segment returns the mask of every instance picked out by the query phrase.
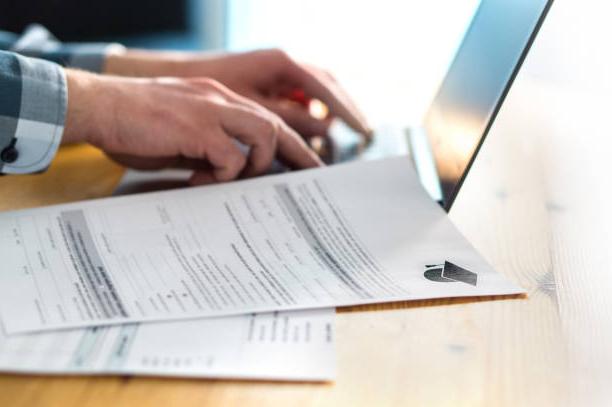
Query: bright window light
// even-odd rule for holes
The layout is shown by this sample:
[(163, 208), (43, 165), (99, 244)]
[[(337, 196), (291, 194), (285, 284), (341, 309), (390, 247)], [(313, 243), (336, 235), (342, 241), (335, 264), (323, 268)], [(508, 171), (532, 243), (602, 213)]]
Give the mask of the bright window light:
[(243, 50), (267, 47), (281, 47), (297, 58), (329, 69), (351, 93), (374, 124), (411, 124), (419, 120), (432, 97), (478, 4), (479, 0), (438, 0), (416, 1), (384, 0), (370, 1), (328, 0), (288, 1), (272, 0), (230, 0), (228, 11), (227, 45), (230, 50)]

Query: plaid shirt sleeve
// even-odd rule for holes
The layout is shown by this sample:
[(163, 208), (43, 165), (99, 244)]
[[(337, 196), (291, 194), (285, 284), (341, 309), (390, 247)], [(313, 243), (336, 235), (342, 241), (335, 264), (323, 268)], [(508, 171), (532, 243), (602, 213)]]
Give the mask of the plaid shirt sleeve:
[(60, 144), (63, 131), (67, 104), (67, 89), (65, 73), (61, 66), (78, 68), (99, 73), (103, 67), (105, 55), (119, 45), (115, 44), (62, 44), (40, 25), (32, 25), (20, 36), (0, 31), (0, 174), (22, 174), (46, 171)]

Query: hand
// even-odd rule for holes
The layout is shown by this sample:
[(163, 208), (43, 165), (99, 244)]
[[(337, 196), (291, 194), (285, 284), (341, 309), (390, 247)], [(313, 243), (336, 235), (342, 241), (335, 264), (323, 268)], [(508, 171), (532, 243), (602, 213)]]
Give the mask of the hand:
[[(121, 164), (140, 169), (151, 169), (174, 167), (194, 169), (191, 184), (229, 181), (241, 176), (249, 177), (267, 172), (275, 156), (292, 168), (307, 168), (321, 165), (321, 161), (306, 145), (303, 140), (276, 115), (254, 102), (231, 91), (221, 84), (211, 79), (181, 79), (173, 78), (143, 79), (108, 77), (67, 70), (69, 101), (63, 140), (67, 142), (86, 141), (100, 148)], [(236, 142), (249, 147), (247, 156), (240, 150)]]
[[(302, 135), (306, 137), (326, 135), (332, 117), (339, 117), (354, 129), (369, 138), (371, 131), (365, 119), (349, 96), (331, 75), (322, 69), (295, 62), (284, 52), (277, 50), (265, 50), (238, 54), (227, 54), (207, 56), (197, 56), (193, 54), (165, 53), (158, 53), (143, 51), (128, 51), (127, 53), (109, 56), (106, 65), (106, 73), (133, 76), (166, 76), (195, 77), (202, 76), (214, 78), (234, 91), (255, 101), (277, 114)], [(303, 92), (305, 103), (312, 99), (318, 99), (326, 105), (329, 111), (329, 117), (322, 119), (311, 116), (304, 103), (297, 103), (289, 97), (294, 91)]]

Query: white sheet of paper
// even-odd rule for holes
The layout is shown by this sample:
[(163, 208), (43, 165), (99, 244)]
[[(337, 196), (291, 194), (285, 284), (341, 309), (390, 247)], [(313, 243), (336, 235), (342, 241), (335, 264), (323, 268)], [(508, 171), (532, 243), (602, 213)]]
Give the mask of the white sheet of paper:
[(118, 197), (0, 214), (0, 256), (3, 260), (0, 276), (0, 312), (8, 333), (144, 321), (165, 320), (418, 299), (520, 293), (524, 291), (495, 272), (456, 229), (439, 206), (423, 190), (408, 158), (398, 157), (375, 161), (356, 162), (218, 185)]
[(322, 309), (201, 319), (195, 320), (133, 324), (6, 336), (0, 331), (0, 371), (41, 374), (125, 374), (279, 380), (321, 381), (333, 379), (335, 372), (335, 360), (333, 336), (334, 309)]

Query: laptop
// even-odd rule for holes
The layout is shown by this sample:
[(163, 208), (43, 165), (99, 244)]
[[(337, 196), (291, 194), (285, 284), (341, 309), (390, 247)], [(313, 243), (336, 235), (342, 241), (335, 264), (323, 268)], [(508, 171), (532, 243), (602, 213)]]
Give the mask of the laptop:
[[(413, 128), (395, 128), (375, 129), (373, 141), (368, 146), (363, 146), (363, 138), (338, 120), (333, 123), (322, 158), (329, 164), (358, 159), (377, 159), (397, 155), (408, 155), (412, 161), (421, 182), (431, 197), (449, 211), (472, 164), (551, 5), (553, 0), (481, 0), (472, 20), (436, 95), (425, 116), (421, 126)], [(119, 195), (185, 186), (190, 174), (184, 170), (166, 170), (152, 173), (132, 170), (128, 170), (113, 195)], [(271, 173), (285, 171), (277, 162)]]
[(323, 157), (328, 164), (357, 159), (376, 159), (396, 155), (409, 155), (423, 185), (432, 198), (440, 203), (445, 210), (449, 211), (484, 140), (552, 4), (553, 0), (481, 0), (471, 22), (435, 97), (429, 107), (420, 127), (375, 129), (372, 142), (364, 147), (362, 137), (340, 122), (333, 122), (327, 147)]

